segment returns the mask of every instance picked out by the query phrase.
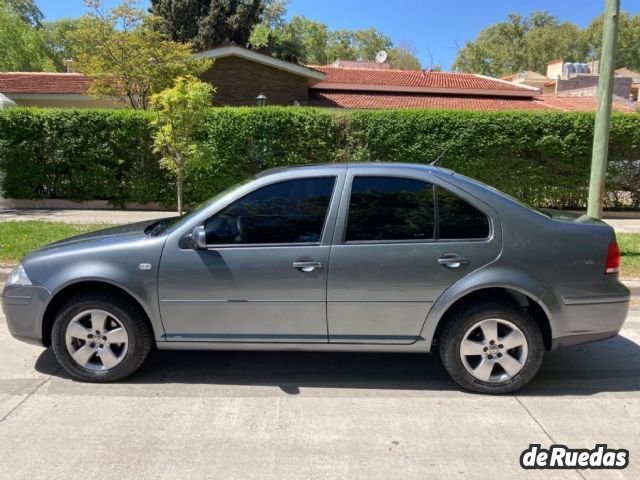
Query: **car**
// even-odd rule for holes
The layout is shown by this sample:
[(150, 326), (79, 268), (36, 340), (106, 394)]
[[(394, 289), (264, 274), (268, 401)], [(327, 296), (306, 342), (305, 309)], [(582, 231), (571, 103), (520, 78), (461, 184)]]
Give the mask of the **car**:
[(534, 209), (489, 186), (437, 166), (384, 163), (345, 163), (272, 169), (218, 195), (184, 216), (105, 229), (59, 241), (27, 255), (8, 279), (1, 298), (10, 333), (19, 340), (52, 347), (59, 362), (71, 376), (88, 382), (118, 381), (136, 372), (153, 346), (162, 349), (243, 350), (297, 350), (437, 353), (452, 379), (463, 388), (482, 393), (508, 393), (523, 387), (536, 375), (546, 350), (610, 338), (621, 329), (629, 308), (630, 292), (619, 280), (620, 256), (613, 228), (598, 219), (561, 212)]

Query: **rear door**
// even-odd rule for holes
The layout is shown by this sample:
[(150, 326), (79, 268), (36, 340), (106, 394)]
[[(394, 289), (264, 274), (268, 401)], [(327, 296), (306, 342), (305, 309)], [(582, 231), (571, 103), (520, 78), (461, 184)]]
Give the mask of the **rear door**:
[(437, 184), (441, 182), (422, 170), (376, 168), (349, 168), (337, 221), (330, 261), (327, 294), (327, 313), (330, 343), (386, 343), (395, 344), (412, 343), (417, 339), (431, 306), (444, 290), (470, 272), (490, 262), (498, 256), (501, 248), (499, 235), (495, 235), (493, 230), (498, 221), (496, 214), (487, 206), (449, 185), (446, 189)]

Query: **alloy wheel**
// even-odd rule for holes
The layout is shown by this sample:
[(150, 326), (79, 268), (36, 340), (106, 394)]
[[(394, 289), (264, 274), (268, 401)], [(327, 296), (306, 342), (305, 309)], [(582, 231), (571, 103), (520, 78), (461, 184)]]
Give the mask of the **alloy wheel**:
[(480, 381), (493, 383), (502, 382), (514, 378), (522, 369), (527, 361), (528, 353), (528, 345), (526, 337), (516, 325), (506, 319), (490, 318), (481, 321), (473, 325), (464, 335), (460, 345), (460, 357), (465, 368), (472, 376)]
[(73, 360), (80, 366), (90, 370), (101, 371), (113, 369), (122, 362), (128, 350), (129, 338), (126, 330), (122, 322), (112, 314), (104, 310), (98, 309), (90, 309), (82, 312), (73, 317), (66, 328), (65, 339), (67, 349)]

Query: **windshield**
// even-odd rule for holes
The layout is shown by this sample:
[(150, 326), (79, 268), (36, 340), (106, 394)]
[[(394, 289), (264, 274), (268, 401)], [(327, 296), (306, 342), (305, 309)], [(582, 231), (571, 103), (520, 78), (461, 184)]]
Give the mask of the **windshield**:
[(156, 236), (170, 232), (179, 225), (193, 217), (198, 215), (202, 210), (207, 208), (212, 204), (231, 191), (253, 179), (247, 179), (232, 186), (214, 196), (198, 205), (195, 209), (180, 216), (163, 219), (149, 226), (145, 231), (146, 234)]

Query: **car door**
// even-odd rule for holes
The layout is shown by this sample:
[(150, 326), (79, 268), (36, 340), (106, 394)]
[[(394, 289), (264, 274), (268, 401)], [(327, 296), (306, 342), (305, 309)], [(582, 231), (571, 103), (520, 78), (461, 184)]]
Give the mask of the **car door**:
[(261, 186), (224, 207), (203, 222), (206, 232), (207, 248), (197, 250), (166, 244), (159, 275), (159, 295), (162, 318), (168, 341), (263, 342), (327, 342), (326, 305), (326, 279), (331, 239), (323, 241), (326, 230), (332, 230), (327, 221), (338, 176), (328, 175), (283, 180)]
[(330, 343), (386, 343), (395, 344), (412, 343), (417, 339), (431, 306), (444, 290), (470, 272), (490, 262), (500, 254), (501, 242), (494, 229), (498, 219), (494, 211), (451, 186), (445, 188), (437, 184), (442, 182), (423, 171), (406, 169), (395, 171), (388, 169), (349, 168), (330, 259), (327, 298), (327, 309)]

